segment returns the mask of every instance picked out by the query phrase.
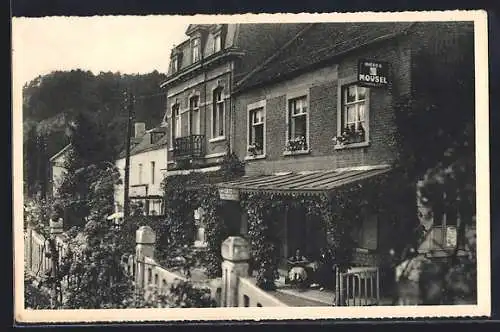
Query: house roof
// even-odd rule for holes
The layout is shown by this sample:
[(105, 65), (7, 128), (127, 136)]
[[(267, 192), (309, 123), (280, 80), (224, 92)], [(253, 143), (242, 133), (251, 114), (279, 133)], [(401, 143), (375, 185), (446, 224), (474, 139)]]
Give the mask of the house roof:
[(378, 165), (376, 166), (369, 166), (338, 169), (323, 171), (314, 171), (294, 173), (295, 172), (285, 172), (280, 174), (251, 176), (245, 176), (236, 181), (227, 182), (218, 184), (219, 188), (235, 189), (244, 192), (278, 193), (285, 194), (306, 194), (313, 195), (328, 192), (340, 186), (369, 178), (378, 175), (383, 174), (391, 170), (391, 167), (387, 165)]
[[(166, 145), (168, 140), (167, 136), (163, 128), (155, 128), (153, 129), (147, 130), (145, 134), (138, 139), (136, 144), (131, 147), (130, 154), (132, 156), (144, 152), (155, 150), (162, 148)], [(152, 144), (150, 134), (156, 132), (160, 132), (165, 133), (163, 137), (156, 142)], [(119, 155), (119, 159), (125, 158), (126, 152), (124, 149)]]
[(50, 162), (54, 162), (55, 160), (61, 156), (68, 150), (71, 145), (72, 144), (67, 144), (66, 146), (54, 155), (49, 159)]
[(238, 90), (274, 81), (316, 64), (323, 62), (350, 51), (372, 43), (394, 37), (403, 33), (411, 27), (412, 22), (384, 22), (366, 23), (316, 23), (306, 29), (291, 42), (286, 45), (258, 67), (236, 83)]
[[(224, 45), (222, 53), (214, 53), (213, 46), (213, 38), (212, 34), (206, 34), (206, 41), (202, 50), (202, 57), (206, 60), (216, 56), (228, 55), (229, 54), (240, 56), (244, 53), (248, 55), (241, 61), (236, 62), (234, 72), (235, 76), (245, 76), (246, 74), (272, 55), (289, 40), (293, 39), (296, 34), (309, 24), (305, 23), (246, 23), (242, 24), (220, 24), (225, 38), (223, 38)], [(172, 61), (170, 61), (167, 74), (168, 80), (176, 78), (197, 65), (191, 62), (191, 46), (190, 39), (188, 38), (172, 49), (171, 57), (176, 54), (183, 57), (177, 72), (172, 72)], [(190, 33), (197, 25), (190, 25), (186, 31), (186, 35)], [(203, 28), (208, 29), (215, 27), (216, 23), (211, 25), (203, 25)]]

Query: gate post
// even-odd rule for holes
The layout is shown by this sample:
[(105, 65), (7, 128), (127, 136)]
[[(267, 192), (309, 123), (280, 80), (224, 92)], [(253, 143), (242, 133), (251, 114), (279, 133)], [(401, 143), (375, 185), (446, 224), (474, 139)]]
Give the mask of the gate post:
[(135, 277), (136, 287), (143, 287), (145, 278), (145, 257), (154, 258), (154, 248), (156, 237), (155, 233), (150, 226), (141, 226), (136, 232), (136, 272)]
[(221, 307), (238, 307), (238, 290), (239, 278), (248, 276), (250, 253), (250, 246), (247, 240), (238, 236), (230, 236), (222, 243), (221, 252), (223, 260), (222, 265), (222, 286)]

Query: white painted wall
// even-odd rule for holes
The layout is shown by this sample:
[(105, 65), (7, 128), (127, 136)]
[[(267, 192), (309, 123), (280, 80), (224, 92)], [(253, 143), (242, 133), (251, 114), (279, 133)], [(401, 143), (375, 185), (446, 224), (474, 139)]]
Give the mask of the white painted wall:
[(51, 161), (52, 186), (52, 190), (53, 196), (57, 195), (58, 188), (60, 187), (61, 183), (63, 177), (66, 172), (66, 170), (63, 166), (65, 161), (65, 155), (63, 154), (56, 158), (55, 160)]
[[(140, 184), (147, 184), (148, 188), (148, 195), (163, 195), (162, 184), (165, 170), (167, 166), (167, 146), (164, 146), (158, 149), (139, 153), (131, 156), (130, 159), (130, 174), (129, 183), (130, 187)], [(117, 203), (123, 207), (124, 199), (124, 188), (125, 166), (125, 157), (116, 161), (115, 164), (119, 170), (122, 183), (123, 184), (115, 186), (115, 203)], [(153, 183), (151, 162), (155, 161), (154, 176), (154, 183)], [(139, 164), (142, 164), (142, 176), (139, 175)]]

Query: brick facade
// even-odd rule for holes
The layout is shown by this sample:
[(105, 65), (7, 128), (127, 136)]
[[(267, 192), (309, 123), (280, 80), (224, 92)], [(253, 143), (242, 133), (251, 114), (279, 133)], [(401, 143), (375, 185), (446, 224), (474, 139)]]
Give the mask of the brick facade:
[[(270, 56), (286, 42), (292, 38), (308, 24), (228, 24), (226, 25), (190, 25), (186, 32), (189, 39), (177, 46), (172, 53), (167, 79), (162, 86), (167, 94), (167, 102), (164, 119), (170, 127), (168, 147), (168, 170), (196, 168), (201, 168), (219, 164), (231, 144), (233, 127), (231, 98), (234, 85), (236, 79), (245, 77), (248, 73), (257, 68)], [(181, 137), (187, 137), (193, 134), (189, 128), (189, 98), (194, 95), (199, 95), (200, 134), (205, 136), (203, 142), (204, 148), (203, 155), (195, 158), (188, 158), (188, 162), (180, 162), (180, 158), (176, 158), (173, 153), (172, 130), (172, 106), (178, 103), (181, 114)], [(223, 88), (225, 114), (224, 125), (224, 137), (212, 137), (212, 130), (213, 90), (218, 87)], [(192, 62), (192, 40), (199, 38), (201, 43), (201, 58), (196, 62)], [(214, 35), (221, 32), (223, 48), (218, 52), (214, 52)], [(181, 55), (181, 60), (176, 71), (173, 64), (178, 55)]]
[[(328, 169), (355, 166), (381, 164), (390, 164), (394, 159), (394, 147), (390, 145), (390, 138), (394, 130), (393, 113), (393, 95), (408, 92), (411, 86), (410, 79), (411, 57), (406, 40), (399, 40), (374, 45), (368, 49), (354, 53), (334, 64), (296, 77), (284, 83), (278, 83), (239, 94), (235, 99), (236, 118), (234, 144), (234, 150), (242, 160), (247, 156), (247, 105), (265, 99), (266, 103), (266, 158), (256, 160), (247, 160), (247, 174), (268, 173), (283, 171), (298, 171)], [(387, 89), (383, 88), (373, 88), (369, 89), (370, 99), (369, 125), (370, 129), (369, 146), (355, 148), (335, 149), (332, 138), (337, 136), (338, 90), (339, 82), (356, 76), (357, 61), (361, 58), (367, 58), (390, 62), (392, 69), (392, 87)], [(309, 97), (309, 138), (310, 152), (302, 155), (283, 155), (286, 139), (286, 127), (287, 95), (296, 91), (301, 91)]]

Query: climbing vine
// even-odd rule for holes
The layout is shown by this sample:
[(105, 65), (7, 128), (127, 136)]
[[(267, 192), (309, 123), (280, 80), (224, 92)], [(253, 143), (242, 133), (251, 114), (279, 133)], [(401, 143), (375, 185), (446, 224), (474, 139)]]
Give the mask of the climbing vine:
[(244, 165), (233, 152), (225, 155), (222, 160), (218, 171), (206, 173), (193, 171), (187, 174), (168, 176), (163, 183), (165, 206), (165, 217), (166, 221), (165, 228), (158, 233), (162, 244), (162, 251), (178, 252), (179, 248), (191, 248), (195, 237), (196, 227), (194, 217), (194, 211), (198, 208), (202, 208), (205, 227), (205, 231), (207, 242), (207, 247), (202, 258), (208, 277), (216, 277), (221, 275), (221, 258), (220, 247), (223, 241), (227, 236), (227, 230), (220, 213), (222, 208), (218, 191), (214, 184), (223, 181), (228, 181), (244, 174)]
[[(256, 277), (258, 285), (265, 289), (273, 289), (278, 270), (280, 241), (277, 237), (279, 230), (278, 220), (282, 220), (283, 214), (287, 211), (303, 210), (308, 218), (313, 222), (320, 222), (326, 238), (326, 246), (321, 249), (327, 260), (324, 264), (335, 265), (343, 271), (355, 264), (353, 250), (357, 245), (352, 237), (352, 229), (363, 216), (363, 208), (368, 206), (376, 213), (386, 218), (395, 202), (401, 199), (401, 193), (392, 189), (397, 186), (398, 181), (388, 180), (392, 177), (383, 175), (359, 182), (342, 186), (331, 192), (318, 195), (292, 194), (275, 194), (253, 193), (242, 194), (241, 203), (248, 216), (248, 233), (251, 246), (251, 255), (253, 259), (253, 270), (257, 273)], [(393, 222), (401, 222), (399, 219)]]
[(227, 228), (220, 216), (222, 205), (217, 189), (213, 187), (206, 187), (200, 194), (200, 206), (204, 213), (205, 233), (207, 244), (207, 249), (205, 253), (204, 261), (207, 275), (210, 277), (220, 277), (222, 273), (221, 266), (222, 261), (221, 250), (221, 244), (227, 236)]
[(273, 218), (273, 214), (279, 211), (280, 208), (279, 201), (260, 193), (246, 195), (242, 200), (242, 204), (246, 209), (248, 216), (248, 234), (251, 246), (252, 268), (257, 271), (257, 285), (264, 289), (270, 290), (275, 288), (274, 281), (278, 274), (278, 247), (279, 243), (276, 234), (277, 229), (276, 218)]

